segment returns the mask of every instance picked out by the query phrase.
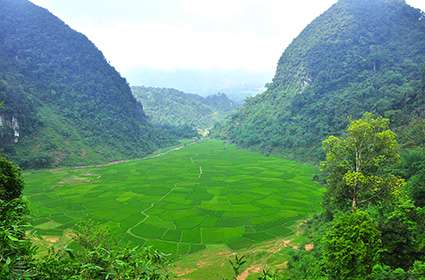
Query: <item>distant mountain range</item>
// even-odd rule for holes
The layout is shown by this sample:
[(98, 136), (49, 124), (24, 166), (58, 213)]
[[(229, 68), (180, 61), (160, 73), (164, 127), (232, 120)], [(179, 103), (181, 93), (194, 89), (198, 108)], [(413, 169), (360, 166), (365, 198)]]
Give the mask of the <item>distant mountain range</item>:
[(216, 134), (244, 147), (255, 147), (264, 151), (282, 153), (300, 158), (317, 158), (321, 156), (321, 140), (328, 135), (340, 134), (346, 126), (350, 118), (357, 118), (367, 111), (391, 118), (394, 128), (405, 129), (425, 114), (425, 49), (425, 13), (410, 6), (404, 0), (340, 0), (327, 11), (308, 25), (305, 29), (284, 52), (278, 63), (277, 71), (273, 80), (266, 91), (247, 101), (241, 109), (226, 120), (225, 124), (216, 130)]
[(141, 87), (132, 87), (133, 94), (143, 105), (146, 113), (153, 123), (163, 125), (184, 126), (188, 126), (199, 129), (207, 129), (212, 127), (214, 123), (222, 119), (237, 108), (238, 105), (224, 94), (218, 94), (206, 97), (202, 97), (198, 95), (185, 93), (175, 89), (167, 88)]
[(175, 88), (187, 92), (193, 92), (199, 95), (204, 96), (212, 95), (218, 92), (223, 92), (230, 98), (238, 102), (242, 102), (247, 98), (255, 95), (264, 91), (265, 84), (272, 79), (272, 74), (266, 73), (255, 73), (236, 70), (173, 70), (140, 69), (128, 72), (126, 76), (131, 83), (135, 85), (143, 85), (152, 87), (171, 88)]
[(38, 167), (83, 164), (143, 156), (163, 145), (172, 143), (174, 140), (150, 124), (139, 102), (134, 98), (126, 81), (107, 61), (100, 51), (83, 35), (73, 30), (52, 14), (26, 0), (0, 0), (0, 103), (4, 103), (0, 110), (0, 150), (25, 167)]

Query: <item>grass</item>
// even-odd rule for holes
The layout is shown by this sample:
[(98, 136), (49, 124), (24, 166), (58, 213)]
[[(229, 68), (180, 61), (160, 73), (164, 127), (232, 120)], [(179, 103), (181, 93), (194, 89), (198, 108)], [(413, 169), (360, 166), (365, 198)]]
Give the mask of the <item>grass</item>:
[(26, 189), (25, 194), (29, 201), (35, 230), (42, 236), (55, 236), (62, 237), (81, 221), (91, 219), (110, 228), (113, 234), (124, 242), (150, 245), (173, 255), (176, 259), (184, 262), (183, 266), (192, 264), (189, 254), (207, 252), (213, 252), (219, 248), (234, 251), (241, 251), (293, 234), (295, 225), (319, 210), (323, 189), (311, 179), (318, 172), (314, 167), (276, 157), (267, 157), (255, 152), (246, 151), (219, 141), (212, 140), (185, 146), (181, 149), (171, 149), (141, 160), (136, 160), (110, 165), (25, 172)]

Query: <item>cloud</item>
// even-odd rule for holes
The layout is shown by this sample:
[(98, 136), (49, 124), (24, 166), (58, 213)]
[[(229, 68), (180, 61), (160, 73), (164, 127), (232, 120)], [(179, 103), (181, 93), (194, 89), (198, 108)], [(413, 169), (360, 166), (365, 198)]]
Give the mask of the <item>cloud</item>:
[(420, 9), (423, 11), (425, 11), (425, 1), (421, 0), (408, 0), (407, 3), (412, 6)]
[(34, 2), (48, 8), (77, 30), (87, 35), (104, 53), (113, 65), (124, 72), (137, 68), (176, 69), (238, 69), (261, 72), (273, 72), (278, 59), (283, 50), (300, 31), (312, 20), (332, 4), (335, 0), (324, 0), (320, 1), (300, 0), (291, 3), (279, 0), (176, 0), (138, 1), (134, 0), (120, 1), (88, 1), (76, 0), (72, 1), (36, 0)]
[(234, 69), (242, 69), (254, 71), (262, 71), (270, 68), (270, 54), (279, 54), (282, 49), (281, 44), (273, 44), (272, 40), (258, 36), (254, 33), (232, 33), (221, 30), (206, 32), (194, 29), (190, 25), (150, 24), (131, 24), (121, 23), (108, 26), (93, 28), (87, 28), (86, 34), (100, 46), (102, 50), (114, 65), (118, 65), (124, 69), (141, 68), (150, 68), (171, 69), (180, 68), (211, 69), (215, 68)]
[[(307, 24), (333, 4), (337, 0), (322, 0), (318, 1), (304, 0), (291, 1), (273, 0), (129, 0), (122, 1), (110, 0), (78, 0), (68, 1), (46, 0), (34, 0), (34, 2), (49, 9), (77, 30), (87, 35), (103, 52), (113, 65), (124, 73), (139, 68), (166, 69), (239, 69), (248, 71), (273, 73), (277, 62), (282, 52)], [(425, 9), (424, 0), (410, 0), (411, 5)]]

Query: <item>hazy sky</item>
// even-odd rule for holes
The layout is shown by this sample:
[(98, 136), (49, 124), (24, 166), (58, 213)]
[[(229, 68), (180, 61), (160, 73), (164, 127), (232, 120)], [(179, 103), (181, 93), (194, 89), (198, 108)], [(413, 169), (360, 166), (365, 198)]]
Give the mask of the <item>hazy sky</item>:
[[(278, 60), (284, 49), (299, 33), (306, 25), (332, 5), (336, 0), (166, 0), (33, 0), (33, 2), (48, 9), (63, 20), (73, 28), (85, 34), (100, 48), (107, 58), (125, 76), (139, 69), (154, 69), (162, 71), (189, 70), (212, 71), (241, 71), (273, 75)], [(425, 0), (409, 0), (410, 4), (425, 10)]]

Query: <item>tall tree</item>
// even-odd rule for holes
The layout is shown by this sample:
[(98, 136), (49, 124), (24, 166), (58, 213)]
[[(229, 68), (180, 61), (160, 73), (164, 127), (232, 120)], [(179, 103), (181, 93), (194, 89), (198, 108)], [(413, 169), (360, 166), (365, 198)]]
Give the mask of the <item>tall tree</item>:
[(405, 183), (401, 178), (392, 175), (391, 168), (394, 164), (398, 163), (400, 159), (396, 137), (389, 127), (389, 120), (384, 118), (375, 116), (370, 113), (365, 113), (361, 119), (352, 121), (346, 130), (346, 133), (340, 137), (332, 136), (328, 137), (323, 143), (324, 150), (326, 154), (326, 160), (322, 164), (322, 168), (327, 177), (328, 190), (325, 201), (326, 206), (328, 210), (350, 210), (354, 211), (360, 207), (366, 206), (386, 199), (395, 194), (397, 190)]
[(21, 198), (23, 186), (23, 182), (21, 178), (21, 173), (18, 167), (0, 155), (0, 279), (21, 279), (28, 269), (32, 257), (33, 251), (30, 241), (25, 238), (27, 209), (26, 205)]
[(8, 160), (0, 155), (0, 200), (8, 201), (19, 198), (21, 196), (23, 188), (23, 183), (20, 171), (18, 167)]

